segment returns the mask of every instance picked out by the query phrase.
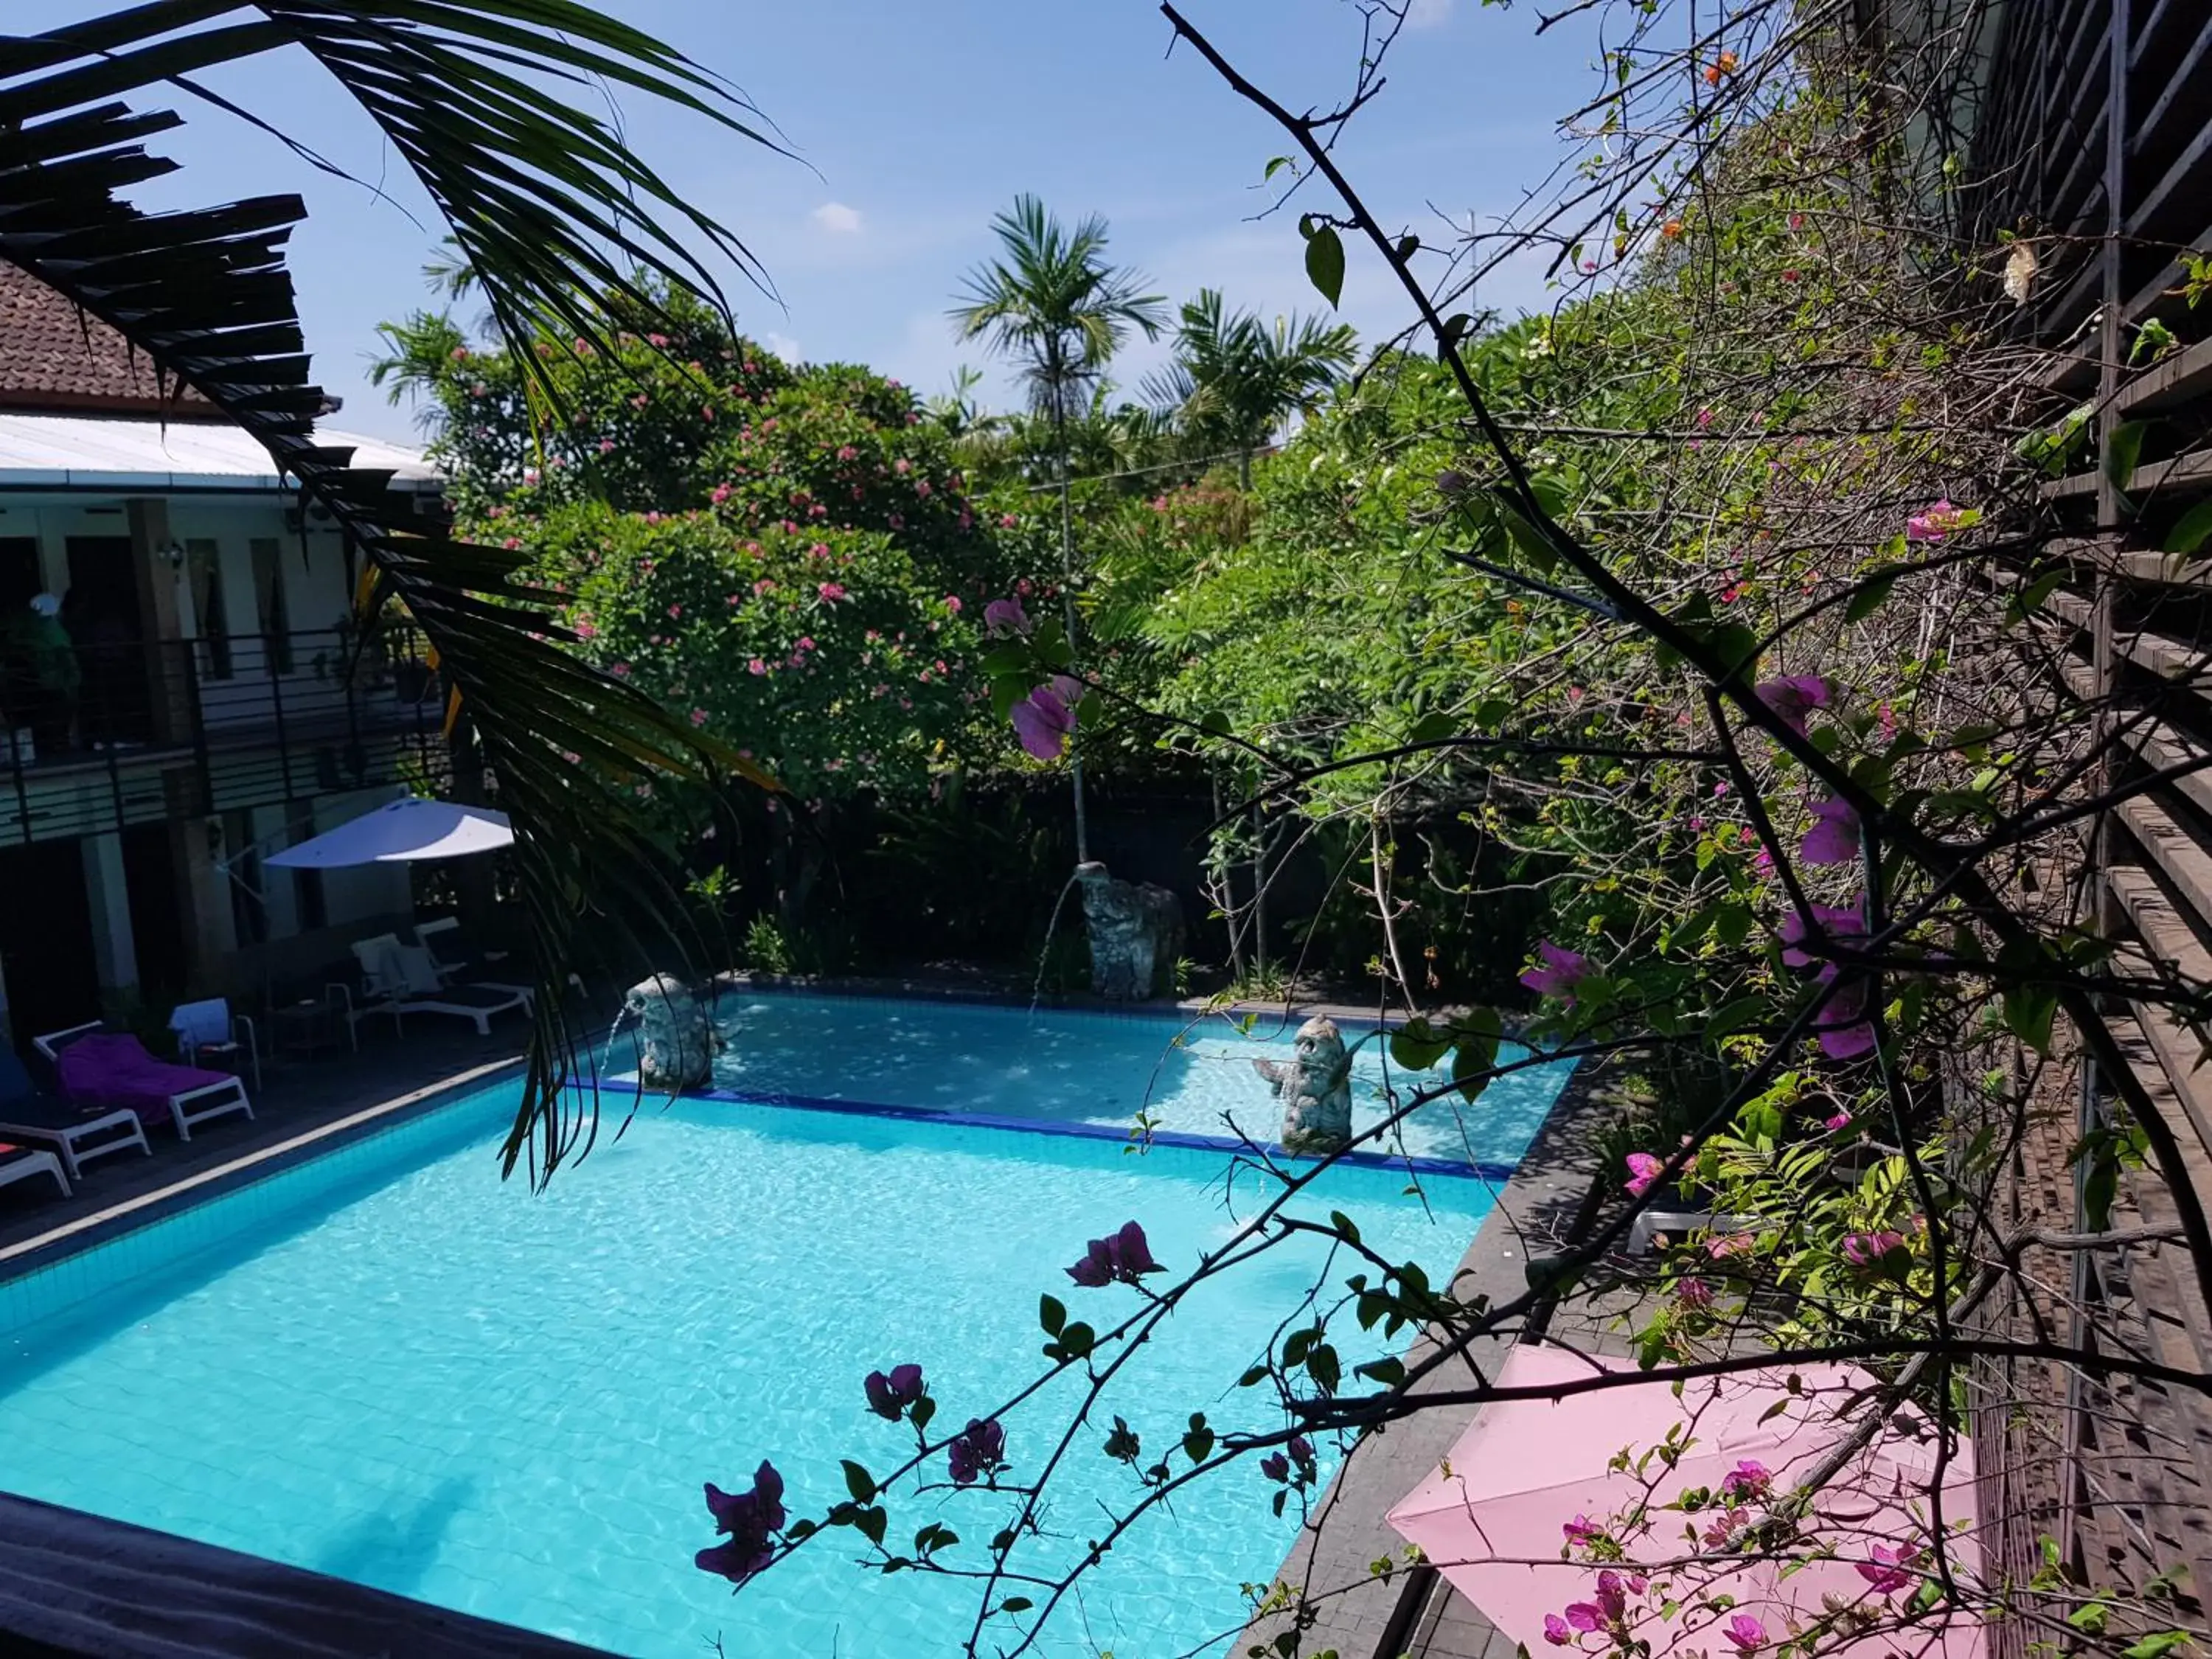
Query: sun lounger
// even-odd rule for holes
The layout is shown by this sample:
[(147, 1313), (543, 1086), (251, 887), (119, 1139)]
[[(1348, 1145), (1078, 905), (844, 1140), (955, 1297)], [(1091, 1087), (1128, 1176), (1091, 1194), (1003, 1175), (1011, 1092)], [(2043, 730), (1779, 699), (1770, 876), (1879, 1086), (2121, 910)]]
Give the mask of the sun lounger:
[(352, 948), (363, 969), (364, 1001), (347, 1016), (353, 1022), (380, 1013), (393, 1017), (396, 1031), (404, 1031), (404, 1018), (410, 1013), (439, 1014), (471, 1020), (479, 1035), (489, 1036), (490, 1017), (512, 1010), (529, 1011), (532, 1000), (528, 988), (512, 985), (456, 985), (447, 984), (425, 948), (402, 946), (392, 934), (356, 943)]
[(47, 1096), (37, 1088), (12, 1049), (0, 1043), (0, 1139), (42, 1142), (57, 1152), (70, 1180), (80, 1179), (84, 1161), (134, 1146), (149, 1157), (152, 1151), (137, 1113), (128, 1109), (101, 1111), (97, 1106), (88, 1110)]
[(49, 1049), (49, 1038), (33, 1039), (42, 1052), (57, 1052), (56, 1066), (64, 1095), (75, 1103), (129, 1109), (143, 1124), (167, 1111), (182, 1140), (190, 1140), (191, 1126), (234, 1111), (254, 1116), (243, 1081), (235, 1076), (162, 1062), (149, 1054), (136, 1036), (95, 1031)]
[(0, 1143), (0, 1185), (43, 1175), (51, 1175), (60, 1187), (64, 1196), (70, 1195), (71, 1188), (60, 1163), (52, 1152)]

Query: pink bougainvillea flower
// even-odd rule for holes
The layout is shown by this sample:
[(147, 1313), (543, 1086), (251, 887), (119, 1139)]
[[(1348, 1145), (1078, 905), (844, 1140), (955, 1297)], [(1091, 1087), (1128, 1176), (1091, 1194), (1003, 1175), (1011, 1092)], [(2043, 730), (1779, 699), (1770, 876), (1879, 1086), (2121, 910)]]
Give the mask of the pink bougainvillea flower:
[(1747, 1659), (1766, 1644), (1767, 1636), (1763, 1625), (1758, 1618), (1749, 1613), (1737, 1613), (1729, 1620), (1723, 1633), (1742, 1659)]
[(1675, 1293), (1678, 1303), (1685, 1309), (1695, 1311), (1702, 1311), (1711, 1309), (1714, 1301), (1714, 1293), (1711, 1285), (1702, 1279), (1692, 1277), (1683, 1279), (1677, 1285)]
[(767, 665), (762, 658), (756, 656), (750, 659), (748, 665), (749, 672), (754, 676), (763, 676), (769, 672)]
[(1772, 1474), (1764, 1465), (1753, 1460), (1742, 1460), (1722, 1480), (1721, 1489), (1723, 1496), (1733, 1501), (1754, 1501), (1766, 1497), (1772, 1483)]
[[(1874, 1027), (1865, 1017), (1866, 990), (1863, 982), (1844, 986), (1829, 1001), (1815, 1027), (1820, 1048), (1831, 1058), (1840, 1060), (1858, 1059), (1874, 1051), (1878, 1044)], [(1821, 973), (1824, 980), (1834, 974), (1833, 964)]]
[(1887, 1596), (1908, 1587), (1917, 1576), (1907, 1570), (1917, 1559), (1918, 1552), (1878, 1543), (1871, 1547), (1872, 1560), (1856, 1564), (1856, 1569), (1878, 1595)]
[(1552, 996), (1571, 1005), (1575, 1000), (1575, 988), (1589, 972), (1587, 959), (1582, 955), (1545, 940), (1538, 943), (1539, 966), (1527, 970), (1519, 976), (1519, 983), (1541, 995)]
[(842, 585), (832, 582), (824, 582), (817, 586), (818, 597), (825, 603), (834, 603), (845, 599), (848, 596), (848, 590)]
[(729, 485), (726, 483), (717, 485), (710, 495), (710, 499), (714, 504), (720, 505), (728, 501), (732, 492)]
[(1752, 1250), (1756, 1246), (1754, 1235), (1740, 1232), (1712, 1237), (1706, 1241), (1705, 1250), (1708, 1256), (1714, 1261), (1724, 1261)]
[(1578, 1514), (1571, 1521), (1562, 1524), (1562, 1533), (1570, 1544), (1585, 1543), (1602, 1535), (1602, 1530), (1584, 1514)]
[(1850, 1234), (1843, 1239), (1839, 1250), (1847, 1264), (1858, 1270), (1896, 1274), (1911, 1265), (1906, 1237), (1893, 1230), (1885, 1230), (1875, 1232)]
[(1659, 1177), (1664, 1168), (1663, 1161), (1649, 1152), (1638, 1152), (1628, 1154), (1625, 1161), (1632, 1176), (1623, 1184), (1631, 1195), (1641, 1198)]
[(1907, 520), (1906, 535), (1908, 542), (1942, 542), (1952, 530), (1959, 528), (1965, 514), (1946, 497), (1910, 516)]
[(1828, 1133), (1839, 1133), (1850, 1127), (1853, 1121), (1848, 1111), (1840, 1111), (1824, 1120), (1823, 1127)]
[(696, 727), (704, 726), (708, 718), (708, 711), (702, 708), (694, 708), (690, 714), (690, 723)]
[(1066, 676), (1058, 676), (1051, 685), (1038, 688), (1011, 710), (1011, 718), (1022, 747), (1036, 760), (1050, 762), (1061, 757), (1076, 730), (1077, 718), (1074, 706), (1083, 695), (1080, 684)]
[(1754, 694), (1800, 737), (1807, 734), (1808, 716), (1813, 709), (1831, 707), (1832, 691), (1827, 681), (1820, 676), (1785, 676), (1758, 684)]
[(1861, 825), (1855, 811), (1846, 800), (1832, 797), (1814, 805), (1812, 811), (1815, 822), (1801, 843), (1801, 857), (1808, 866), (1821, 866), (1848, 862), (1858, 854), (1861, 839)]
[(991, 600), (985, 605), (984, 617), (987, 631), (995, 638), (1029, 635), (1033, 626), (1018, 597)]
[[(1818, 924), (1818, 931), (1840, 941), (1863, 936), (1865, 929), (1860, 907), (1839, 908), (1812, 903), (1813, 922)], [(1802, 912), (1794, 911), (1783, 921), (1780, 932), (1784, 946), (1781, 957), (1785, 965), (1800, 968), (1810, 965), (1817, 959), (1802, 948), (1805, 940), (1815, 931)]]
[(729, 1493), (708, 1482), (704, 1486), (706, 1503), (720, 1532), (729, 1534), (726, 1543), (696, 1553), (694, 1565), (740, 1584), (769, 1565), (773, 1559), (773, 1535), (783, 1528), (787, 1518), (782, 1502), (784, 1482), (771, 1463), (764, 1461), (757, 1468), (752, 1486), (743, 1492)]

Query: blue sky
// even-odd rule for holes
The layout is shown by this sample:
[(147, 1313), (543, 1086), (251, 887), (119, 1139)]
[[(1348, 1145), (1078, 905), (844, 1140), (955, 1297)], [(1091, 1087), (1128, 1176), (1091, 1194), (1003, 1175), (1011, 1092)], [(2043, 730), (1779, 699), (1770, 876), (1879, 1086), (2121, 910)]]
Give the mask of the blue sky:
[[(777, 301), (733, 282), (728, 289), (747, 331), (806, 358), (860, 361), (933, 392), (963, 361), (988, 368), (978, 349), (956, 344), (944, 314), (963, 273), (991, 252), (990, 216), (1020, 191), (1037, 192), (1066, 219), (1098, 211), (1111, 222), (1114, 256), (1137, 266), (1173, 301), (1207, 284), (1268, 315), (1322, 305), (1304, 278), (1292, 218), (1253, 219), (1270, 198), (1257, 186), (1281, 137), (1187, 49), (1169, 54), (1170, 29), (1148, 0), (604, 0), (609, 10), (661, 36), (744, 88), (800, 158), (787, 160), (633, 94), (622, 102), (630, 139), (685, 195), (744, 238), (776, 283)], [(307, 167), (267, 136), (188, 101), (185, 131), (162, 142), (185, 169), (141, 197), (151, 205), (297, 189), (311, 207), (294, 246), (302, 309), (324, 383), (347, 403), (339, 425), (382, 436), (408, 436), (412, 418), (366, 384), (377, 321), (432, 302), (419, 274), (437, 239), (430, 212), (369, 125), (312, 63), (284, 56), (233, 70), (216, 86), (390, 192), (398, 206)], [(1538, 40), (1533, 11), (1462, 0), (1420, 0), (1389, 64), (1390, 88), (1354, 123), (1341, 156), (1378, 211), (1436, 240), (1442, 219), (1507, 211), (1558, 160), (1553, 123), (1592, 87), (1590, 39), (1563, 30)], [(1360, 20), (1350, 0), (1188, 0), (1185, 9), (1240, 68), (1293, 108), (1332, 103), (1349, 84), (1358, 54)], [(1354, 252), (1342, 313), (1367, 336), (1398, 327), (1406, 314), (1381, 270)], [(14, 0), (9, 26), (25, 29), (106, 8), (85, 0)], [(1529, 272), (1504, 274), (1483, 301), (1510, 309), (1541, 302), (1540, 282)], [(1116, 365), (1115, 379), (1132, 386), (1159, 354), (1137, 348)], [(994, 374), (986, 398), (1009, 401), (1008, 383)]]

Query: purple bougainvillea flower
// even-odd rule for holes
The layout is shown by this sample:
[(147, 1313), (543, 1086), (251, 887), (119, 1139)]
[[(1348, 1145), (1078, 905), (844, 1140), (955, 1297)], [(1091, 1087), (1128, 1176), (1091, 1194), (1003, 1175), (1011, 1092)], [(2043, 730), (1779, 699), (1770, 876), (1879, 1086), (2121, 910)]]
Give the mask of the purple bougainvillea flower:
[(1011, 709), (1011, 719), (1022, 748), (1035, 758), (1047, 763), (1061, 758), (1076, 728), (1075, 700), (1062, 696), (1056, 686), (1040, 687)]
[(1676, 1299), (1684, 1309), (1698, 1311), (1708, 1310), (1714, 1302), (1714, 1293), (1710, 1285), (1701, 1279), (1691, 1276), (1681, 1280), (1676, 1286)]
[(1132, 1219), (1109, 1238), (1089, 1240), (1084, 1258), (1064, 1271), (1077, 1285), (1097, 1289), (1115, 1281), (1136, 1285), (1143, 1275), (1164, 1271), (1150, 1254), (1148, 1243), (1140, 1224)]
[(1876, 1594), (1887, 1596), (1908, 1587), (1917, 1576), (1907, 1570), (1917, 1558), (1917, 1552), (1887, 1545), (1875, 1544), (1871, 1550), (1872, 1560), (1856, 1564), (1856, 1571), (1869, 1583)]
[(1577, 1602), (1568, 1605), (1565, 1610), (1565, 1621), (1575, 1630), (1581, 1632), (1595, 1632), (1601, 1629), (1605, 1621), (1602, 1610), (1594, 1602)]
[(1631, 1177), (1624, 1184), (1630, 1195), (1640, 1198), (1659, 1177), (1664, 1168), (1663, 1161), (1649, 1152), (1638, 1152), (1628, 1154), (1625, 1161), (1631, 1172)]
[(695, 1566), (740, 1584), (773, 1560), (773, 1535), (783, 1527), (787, 1517), (781, 1501), (785, 1486), (781, 1476), (766, 1460), (757, 1468), (752, 1487), (744, 1492), (726, 1493), (710, 1482), (704, 1486), (706, 1503), (720, 1532), (729, 1534), (726, 1542), (695, 1554)]
[(1571, 1005), (1574, 1000), (1575, 988), (1589, 971), (1585, 957), (1546, 940), (1540, 942), (1537, 947), (1541, 966), (1524, 971), (1519, 977), (1519, 983), (1540, 994), (1553, 997)]
[[(1817, 923), (1819, 931), (1838, 941), (1864, 936), (1865, 927), (1859, 903), (1845, 908), (1814, 903), (1810, 906), (1813, 923)], [(1795, 967), (1810, 966), (1816, 959), (1802, 947), (1814, 930), (1802, 912), (1795, 911), (1783, 919), (1780, 931), (1784, 947), (1782, 958), (1785, 965)]]
[(1610, 1570), (1601, 1571), (1598, 1577), (1597, 1604), (1607, 1622), (1618, 1622), (1625, 1616), (1626, 1602), (1626, 1592), (1621, 1575)]
[(1601, 1535), (1603, 1531), (1585, 1515), (1578, 1514), (1571, 1521), (1562, 1524), (1563, 1534), (1569, 1543), (1585, 1543)]
[(1826, 678), (1817, 676), (1785, 676), (1758, 684), (1754, 694), (1799, 736), (1806, 735), (1811, 710), (1831, 706), (1832, 690)]
[(1275, 1453), (1263, 1458), (1259, 1465), (1261, 1474), (1269, 1480), (1279, 1483), (1286, 1482), (1289, 1477), (1289, 1460), (1282, 1453)]
[(1813, 805), (1812, 811), (1816, 822), (1801, 844), (1801, 857), (1807, 865), (1820, 866), (1846, 863), (1857, 855), (1861, 839), (1861, 827), (1855, 811), (1843, 799), (1832, 797)]
[(1734, 1501), (1762, 1499), (1771, 1487), (1772, 1474), (1763, 1465), (1753, 1460), (1743, 1460), (1722, 1480), (1722, 1492), (1725, 1497)]
[(1546, 1614), (1544, 1630), (1546, 1641), (1551, 1644), (1561, 1646), (1571, 1645), (1575, 1639), (1573, 1632), (1565, 1620), (1558, 1613)]
[(1310, 1442), (1303, 1435), (1293, 1435), (1287, 1443), (1287, 1451), (1293, 1461), (1303, 1468), (1311, 1466), (1314, 1462), (1314, 1451)]
[(922, 1398), (924, 1392), (922, 1371), (919, 1364), (908, 1364), (895, 1366), (888, 1375), (880, 1371), (869, 1373), (863, 1383), (870, 1410), (890, 1421), (899, 1420), (906, 1410)]
[(1017, 596), (989, 601), (984, 607), (984, 619), (987, 630), (993, 637), (1025, 636), (1030, 633), (1033, 625)]
[(967, 1486), (989, 1475), (1004, 1465), (1005, 1433), (1001, 1425), (994, 1419), (970, 1419), (964, 1431), (950, 1443), (947, 1449), (950, 1474), (956, 1485)]
[[(1844, 986), (1827, 1005), (1816, 1028), (1820, 1047), (1830, 1058), (1841, 1060), (1858, 1059), (1874, 1051), (1877, 1039), (1871, 1022), (1864, 1018), (1866, 991), (1863, 983)], [(1823, 970), (1823, 980), (1833, 975), (1833, 964)]]
[(1727, 1639), (1745, 1659), (1755, 1653), (1766, 1644), (1767, 1637), (1763, 1625), (1758, 1618), (1749, 1613), (1738, 1613), (1730, 1620), (1723, 1632)]
[(1845, 1261), (1855, 1269), (1894, 1273), (1909, 1265), (1909, 1252), (1905, 1235), (1891, 1229), (1873, 1232), (1846, 1235), (1839, 1249)]

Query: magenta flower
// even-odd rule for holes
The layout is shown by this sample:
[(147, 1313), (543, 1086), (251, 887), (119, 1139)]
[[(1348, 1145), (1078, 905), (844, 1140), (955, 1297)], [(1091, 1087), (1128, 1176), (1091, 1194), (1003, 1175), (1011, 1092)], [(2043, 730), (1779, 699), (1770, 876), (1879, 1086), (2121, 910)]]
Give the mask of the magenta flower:
[(994, 1419), (970, 1419), (965, 1430), (947, 1444), (949, 1474), (956, 1485), (969, 1486), (1005, 1467), (1005, 1441), (1003, 1427)]
[(1815, 676), (1790, 676), (1763, 683), (1755, 687), (1755, 695), (1800, 737), (1807, 734), (1808, 716), (1813, 709), (1831, 706), (1832, 691), (1825, 678)]
[(1861, 840), (1861, 827), (1854, 809), (1842, 799), (1832, 797), (1814, 805), (1812, 811), (1816, 822), (1801, 843), (1801, 857), (1808, 866), (1820, 866), (1846, 863), (1857, 855)]
[(882, 1371), (872, 1372), (864, 1380), (864, 1389), (871, 1412), (890, 1421), (897, 1421), (908, 1409), (923, 1397), (925, 1390), (921, 1369), (918, 1364), (908, 1364), (895, 1366), (887, 1375)]
[(1263, 1458), (1259, 1466), (1263, 1476), (1273, 1482), (1286, 1483), (1289, 1477), (1289, 1460), (1283, 1453), (1275, 1453)]
[(956, 595), (944, 595), (943, 603), (950, 613), (956, 615), (960, 614), (963, 609), (963, 601)]
[(1676, 1286), (1676, 1300), (1684, 1309), (1693, 1311), (1704, 1311), (1711, 1309), (1714, 1301), (1714, 1293), (1711, 1286), (1702, 1279), (1692, 1277), (1682, 1279)]
[(1545, 940), (1540, 941), (1537, 948), (1541, 965), (1522, 973), (1518, 982), (1540, 994), (1554, 997), (1571, 1006), (1576, 987), (1589, 971), (1587, 959), (1582, 955)]
[(1569, 1544), (1583, 1544), (1602, 1535), (1602, 1529), (1583, 1514), (1579, 1514), (1571, 1521), (1562, 1524), (1562, 1533)]
[(1742, 1659), (1747, 1659), (1766, 1644), (1766, 1633), (1760, 1620), (1750, 1613), (1738, 1613), (1730, 1620), (1723, 1633)]
[(1839, 1111), (1825, 1120), (1823, 1127), (1828, 1133), (1838, 1133), (1849, 1128), (1853, 1121), (1848, 1111)]
[(1773, 1476), (1765, 1466), (1753, 1460), (1743, 1460), (1722, 1480), (1721, 1487), (1723, 1496), (1733, 1501), (1754, 1501), (1765, 1498), (1771, 1486)]
[(1739, 1508), (1731, 1508), (1716, 1516), (1706, 1527), (1700, 1538), (1705, 1548), (1717, 1550), (1725, 1547), (1735, 1535), (1748, 1523), (1749, 1517), (1747, 1511)]
[[(1839, 941), (1863, 936), (1865, 929), (1860, 907), (1838, 908), (1814, 903), (1810, 908), (1820, 931)], [(1785, 965), (1800, 968), (1811, 965), (1815, 959), (1802, 948), (1803, 943), (1814, 930), (1802, 912), (1794, 912), (1784, 919), (1780, 931), (1784, 947), (1782, 958)]]
[(824, 603), (835, 603), (848, 598), (848, 590), (842, 585), (832, 582), (824, 582), (817, 585), (817, 594)]
[(1018, 598), (1009, 598), (989, 601), (983, 611), (987, 631), (994, 638), (1029, 635), (1033, 625), (1026, 615)]
[(1573, 1644), (1575, 1638), (1572, 1630), (1559, 1613), (1546, 1614), (1544, 1631), (1546, 1642), (1554, 1645), (1565, 1646)]
[(1632, 1196), (1641, 1198), (1660, 1176), (1664, 1168), (1663, 1161), (1649, 1152), (1638, 1152), (1628, 1154), (1625, 1160), (1632, 1176), (1624, 1184)]
[[(1844, 986), (1828, 1003), (1815, 1027), (1820, 1048), (1832, 1059), (1844, 1060), (1861, 1058), (1873, 1052), (1878, 1044), (1873, 1025), (1865, 1017), (1866, 988), (1863, 983)], [(1823, 981), (1833, 975), (1833, 964), (1823, 970)]]
[(1918, 1558), (1918, 1552), (1878, 1543), (1871, 1547), (1872, 1561), (1855, 1564), (1857, 1571), (1879, 1595), (1888, 1596), (1911, 1585), (1916, 1575), (1906, 1570)]
[(1942, 542), (1952, 530), (1959, 527), (1964, 514), (1946, 497), (1908, 517), (1906, 530), (1907, 542)]
[(1036, 689), (1028, 698), (1014, 706), (1010, 715), (1023, 749), (1037, 760), (1048, 762), (1060, 758), (1076, 730), (1077, 720), (1074, 706), (1084, 694), (1080, 683), (1066, 676), (1056, 676), (1050, 685)]
[(1891, 1229), (1875, 1232), (1847, 1235), (1839, 1248), (1845, 1261), (1855, 1269), (1896, 1275), (1910, 1267), (1910, 1256), (1905, 1235)]
[(1085, 1258), (1064, 1270), (1077, 1285), (1096, 1289), (1116, 1282), (1136, 1285), (1143, 1275), (1164, 1271), (1149, 1252), (1148, 1242), (1139, 1224), (1132, 1219), (1109, 1237), (1090, 1240)]
[(1753, 1234), (1740, 1232), (1712, 1237), (1706, 1241), (1705, 1250), (1708, 1257), (1715, 1261), (1725, 1261), (1755, 1249), (1756, 1239)]
[(752, 1487), (741, 1493), (726, 1493), (711, 1483), (704, 1485), (706, 1503), (720, 1532), (729, 1534), (726, 1543), (696, 1553), (695, 1566), (740, 1584), (770, 1564), (774, 1557), (773, 1535), (785, 1525), (787, 1516), (781, 1501), (785, 1483), (772, 1465), (765, 1460), (758, 1468)]

